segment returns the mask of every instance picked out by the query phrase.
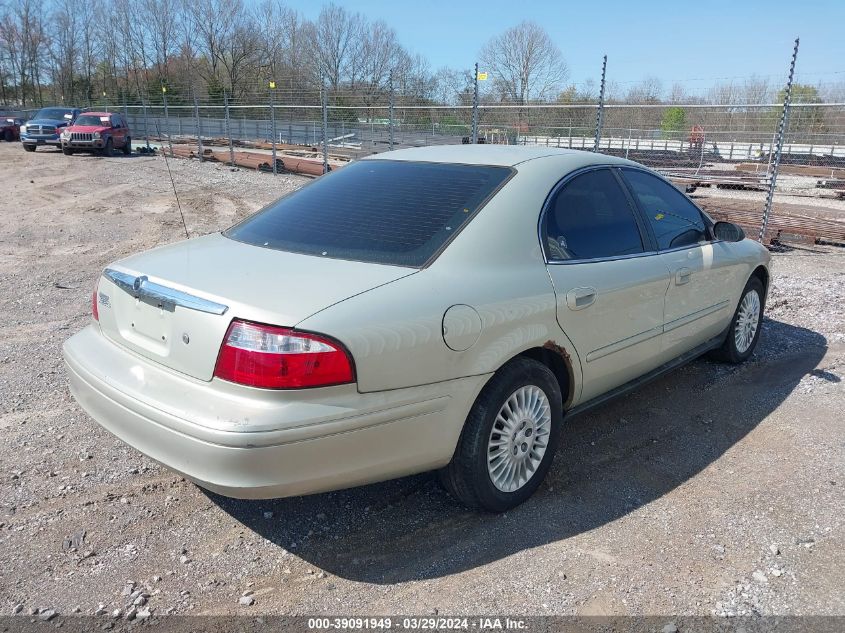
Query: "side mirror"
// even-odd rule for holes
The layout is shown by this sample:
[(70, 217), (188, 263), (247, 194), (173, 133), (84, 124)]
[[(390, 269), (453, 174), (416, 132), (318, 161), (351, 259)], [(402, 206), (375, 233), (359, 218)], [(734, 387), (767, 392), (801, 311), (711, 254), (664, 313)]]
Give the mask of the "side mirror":
[(713, 230), (714, 237), (718, 240), (729, 242), (738, 242), (746, 238), (745, 234), (742, 228), (737, 225), (730, 222), (720, 221), (715, 223)]

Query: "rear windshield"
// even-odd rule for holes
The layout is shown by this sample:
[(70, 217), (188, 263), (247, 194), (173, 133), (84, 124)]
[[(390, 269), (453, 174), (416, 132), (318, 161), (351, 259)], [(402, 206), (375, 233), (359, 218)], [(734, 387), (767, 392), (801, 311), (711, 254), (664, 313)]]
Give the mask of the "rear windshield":
[(280, 250), (335, 258), (414, 267), (421, 267), (468, 222), (485, 201), (512, 173), (510, 168), (379, 160), (363, 160), (348, 165), (283, 198), (224, 233), (227, 237), (251, 244)]

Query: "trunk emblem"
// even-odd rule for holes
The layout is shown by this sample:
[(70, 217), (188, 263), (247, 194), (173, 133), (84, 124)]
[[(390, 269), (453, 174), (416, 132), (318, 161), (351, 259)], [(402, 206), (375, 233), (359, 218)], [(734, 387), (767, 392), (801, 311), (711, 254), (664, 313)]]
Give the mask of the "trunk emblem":
[(133, 288), (136, 292), (140, 290), (143, 285), (148, 281), (148, 276), (140, 276), (134, 279)]
[(188, 333), (183, 333), (182, 336), (182, 340), (185, 345), (189, 344), (190, 340)]

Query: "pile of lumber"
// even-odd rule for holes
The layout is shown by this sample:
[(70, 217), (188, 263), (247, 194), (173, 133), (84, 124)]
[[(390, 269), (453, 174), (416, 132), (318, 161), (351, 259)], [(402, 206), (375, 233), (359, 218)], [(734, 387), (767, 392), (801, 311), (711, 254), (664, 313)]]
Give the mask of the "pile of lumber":
[[(825, 243), (845, 246), (845, 222), (843, 221), (795, 215), (784, 215), (773, 211), (770, 215), (763, 241), (764, 245), (786, 241), (794, 241), (818, 244)], [(762, 215), (760, 210), (742, 210), (738, 209), (722, 210), (711, 210), (707, 213), (716, 220), (729, 221), (742, 227), (748, 237), (756, 239), (759, 233), (762, 221)]]
[[(204, 161), (232, 164), (238, 167), (266, 172), (273, 172), (273, 159), (272, 155), (261, 152), (235, 151), (232, 155), (227, 151), (216, 151), (209, 148), (203, 148), (201, 157), (196, 146), (176, 144), (172, 148), (172, 153), (169, 147), (161, 147), (167, 154), (176, 158), (193, 159), (200, 159)], [(292, 173), (309, 176), (318, 176), (323, 174), (323, 162), (298, 156), (277, 154), (276, 163), (276, 173)], [(330, 171), (343, 165), (332, 160), (329, 164)]]

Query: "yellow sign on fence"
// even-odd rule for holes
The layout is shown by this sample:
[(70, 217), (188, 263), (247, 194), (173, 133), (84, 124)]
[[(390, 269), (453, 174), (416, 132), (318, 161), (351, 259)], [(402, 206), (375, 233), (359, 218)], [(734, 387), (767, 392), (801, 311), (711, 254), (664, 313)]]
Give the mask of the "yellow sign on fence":
[(477, 78), (479, 81), (483, 81), (488, 79), (488, 73), (486, 72), (480, 72), (477, 74)]
[(270, 89), (274, 89), (276, 88), (276, 84), (275, 81), (270, 81), (269, 83), (269, 87)]

